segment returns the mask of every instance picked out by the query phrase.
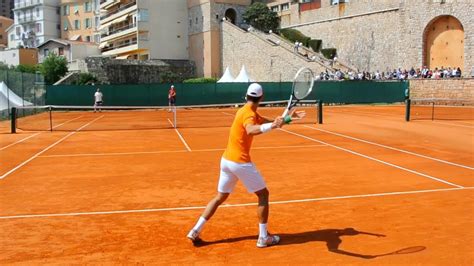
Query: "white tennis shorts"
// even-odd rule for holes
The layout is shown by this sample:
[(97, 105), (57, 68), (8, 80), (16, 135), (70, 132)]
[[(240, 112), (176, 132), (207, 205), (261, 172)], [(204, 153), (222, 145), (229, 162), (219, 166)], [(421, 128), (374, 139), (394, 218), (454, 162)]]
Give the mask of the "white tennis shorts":
[(266, 188), (266, 184), (261, 175), (258, 171), (253, 163), (237, 163), (221, 158), (220, 175), (218, 186), (218, 191), (222, 193), (231, 193), (235, 187), (235, 186), (240, 179), (250, 194)]

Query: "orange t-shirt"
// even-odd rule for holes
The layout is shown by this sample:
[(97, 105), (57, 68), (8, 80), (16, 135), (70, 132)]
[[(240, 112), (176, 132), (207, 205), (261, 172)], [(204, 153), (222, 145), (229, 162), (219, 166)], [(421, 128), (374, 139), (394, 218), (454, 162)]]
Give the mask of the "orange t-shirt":
[(237, 112), (230, 130), (230, 133), (227, 147), (223, 155), (224, 158), (230, 161), (238, 163), (246, 163), (251, 162), (250, 154), (250, 148), (252, 143), (253, 137), (252, 135), (248, 135), (245, 128), (248, 125), (258, 125), (263, 123), (264, 119), (256, 112), (252, 110), (249, 104), (247, 104), (237, 111)]

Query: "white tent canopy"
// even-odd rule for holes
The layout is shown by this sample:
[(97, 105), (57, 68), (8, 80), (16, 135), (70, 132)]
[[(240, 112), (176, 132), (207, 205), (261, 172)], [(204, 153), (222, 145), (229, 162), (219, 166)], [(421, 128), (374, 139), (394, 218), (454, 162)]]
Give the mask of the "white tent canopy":
[(0, 82), (0, 110), (6, 110), (10, 107), (26, 106), (30, 106), (34, 104), (24, 100), (7, 87), (5, 83), (4, 82)]
[(243, 65), (239, 74), (235, 79), (234, 82), (242, 82), (240, 83), (252, 82), (252, 81), (248, 74), (244, 65)]
[(226, 69), (223, 75), (217, 82), (218, 83), (225, 83), (234, 82), (234, 78), (231, 73), (229, 67), (226, 67)]

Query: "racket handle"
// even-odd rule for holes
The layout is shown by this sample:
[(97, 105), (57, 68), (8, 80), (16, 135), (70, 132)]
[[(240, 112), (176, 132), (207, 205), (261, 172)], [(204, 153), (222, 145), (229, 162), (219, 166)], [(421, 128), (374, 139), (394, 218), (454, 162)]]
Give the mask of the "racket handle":
[(282, 116), (282, 117), (286, 117), (289, 111), (289, 110), (290, 109), (286, 108), (283, 113)]

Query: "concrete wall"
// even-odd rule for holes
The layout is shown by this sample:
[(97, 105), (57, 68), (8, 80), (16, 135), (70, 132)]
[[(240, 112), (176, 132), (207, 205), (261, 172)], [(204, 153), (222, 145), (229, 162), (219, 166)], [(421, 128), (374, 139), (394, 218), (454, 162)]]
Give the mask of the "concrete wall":
[(188, 11), (186, 1), (168, 1), (138, 0), (138, 9), (148, 9), (149, 16), (148, 27), (149, 27), (148, 46), (150, 53), (150, 59), (163, 59), (184, 60), (188, 60)]
[(311, 68), (315, 73), (319, 73), (325, 69), (322, 66), (314, 62), (309, 62), (280, 46), (272, 44), (229, 23), (222, 23), (222, 46), (223, 50), (222, 59), (223, 68), (229, 66), (234, 77), (237, 76), (242, 66), (244, 64), (251, 79), (262, 82), (267, 81), (291, 81), (299, 68), (307, 66)]
[(446, 0), (444, 4), (439, 0), (353, 0), (343, 5), (330, 6), (329, 1), (322, 1), (322, 8), (299, 13), (296, 4), (291, 4), (296, 7), (291, 9), (291, 27), (300, 30), (305, 34), (315, 39), (322, 39), (324, 48), (334, 47), (338, 49), (338, 57), (360, 69), (372, 71), (378, 70), (383, 71), (387, 69), (419, 67), (423, 66), (424, 50), (424, 35), (426, 27), (435, 19), (444, 15), (450, 15), (456, 17), (463, 25), (465, 34), (464, 45), (464, 73), (468, 73), (474, 65), (474, 0)]
[[(458, 79), (436, 80), (429, 79), (423, 80), (410, 80), (410, 98), (415, 99), (427, 99), (431, 98), (440, 99), (458, 99), (460, 104), (465, 103), (465, 101), (470, 101), (471, 106), (474, 102), (474, 79), (470, 78), (471, 79)], [(454, 101), (449, 103), (456, 104)]]
[(0, 51), (0, 62), (7, 65), (11, 65), (16, 66), (21, 64), (30, 65), (34, 65), (38, 64), (38, 53), (37, 49), (9, 49), (11, 50)]

